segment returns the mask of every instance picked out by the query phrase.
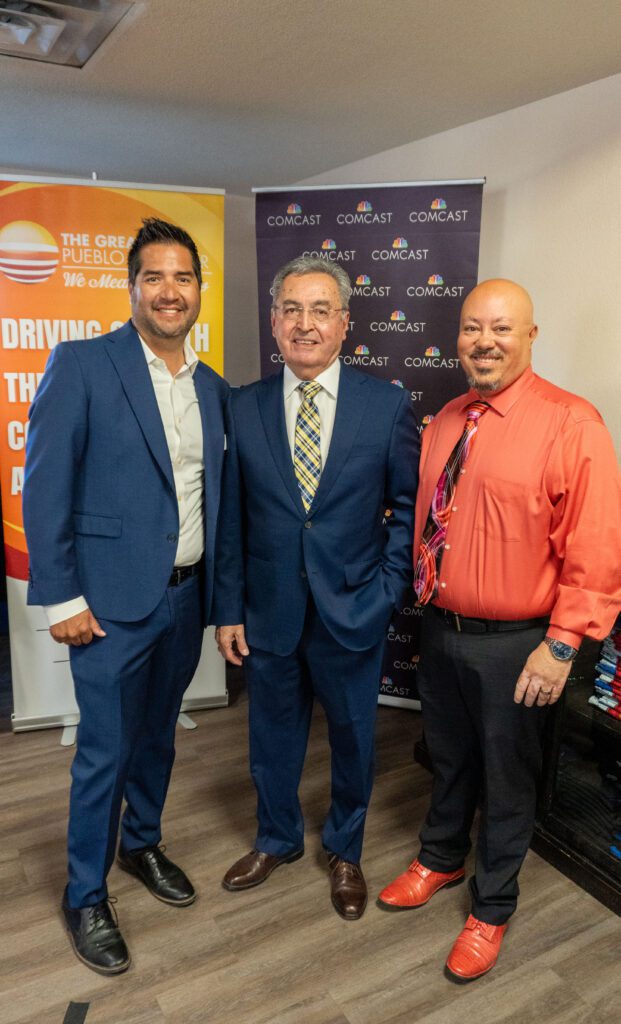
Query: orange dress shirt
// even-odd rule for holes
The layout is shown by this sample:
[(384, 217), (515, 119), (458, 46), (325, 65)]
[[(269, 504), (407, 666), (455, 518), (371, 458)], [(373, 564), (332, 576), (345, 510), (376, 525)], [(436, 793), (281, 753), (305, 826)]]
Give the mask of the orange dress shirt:
[[(481, 417), (471, 450), (456, 486), (434, 604), (468, 617), (505, 620), (550, 616), (548, 635), (578, 648), (585, 634), (600, 640), (610, 631), (621, 606), (621, 482), (612, 440), (598, 412), (590, 403), (537, 377), (530, 367), (505, 390), (483, 397), (492, 407)], [(463, 431), (468, 404), (480, 396), (472, 390), (448, 403), (423, 431), (419, 489), (417, 499), (414, 553), (416, 557), (434, 490), (449, 455)]]

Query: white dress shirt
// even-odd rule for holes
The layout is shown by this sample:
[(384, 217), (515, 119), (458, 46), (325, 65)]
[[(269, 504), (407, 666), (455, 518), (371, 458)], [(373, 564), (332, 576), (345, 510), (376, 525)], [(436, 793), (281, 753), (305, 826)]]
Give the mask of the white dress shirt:
[[(330, 366), (313, 379), (323, 388), (314, 398), (320, 419), (320, 436), (321, 468), (323, 472), (328, 454), (335, 418), (340, 372), (340, 361), (338, 357)], [(283, 388), (286, 428), (292, 459), (294, 460), (295, 430), (298, 411), (303, 400), (303, 393), (297, 389), (302, 382), (285, 364), (283, 379)]]
[[(179, 510), (179, 537), (174, 565), (179, 566), (190, 565), (200, 560), (204, 549), (204, 472), (202, 424), (199, 405), (192, 377), (198, 364), (197, 354), (186, 340), (184, 347), (184, 365), (173, 377), (164, 361), (157, 356), (140, 337), (155, 394), (165, 433), (173, 471), (173, 475)], [(88, 605), (83, 595), (65, 602), (45, 607), (48, 624), (53, 625), (87, 609)]]

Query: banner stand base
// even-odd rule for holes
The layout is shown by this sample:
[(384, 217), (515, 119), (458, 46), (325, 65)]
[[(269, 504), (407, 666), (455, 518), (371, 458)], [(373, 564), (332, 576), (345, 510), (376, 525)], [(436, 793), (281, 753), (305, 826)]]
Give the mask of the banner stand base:
[(69, 725), (64, 727), (61, 735), (60, 744), (61, 746), (66, 747), (74, 745), (77, 731), (77, 725)]
[(419, 699), (400, 698), (387, 696), (380, 694), (378, 701), (379, 705), (384, 705), (407, 708), (407, 709), (420, 712), (421, 710), (421, 703)]
[(188, 715), (182, 711), (178, 717), (177, 723), (182, 727), (187, 730), (192, 730), (198, 727), (196, 722)]

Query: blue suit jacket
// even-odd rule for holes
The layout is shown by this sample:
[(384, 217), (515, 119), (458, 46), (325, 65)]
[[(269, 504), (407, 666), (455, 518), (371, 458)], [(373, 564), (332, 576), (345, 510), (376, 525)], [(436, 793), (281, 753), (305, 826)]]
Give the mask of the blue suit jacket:
[[(94, 340), (61, 343), (53, 350), (31, 409), (23, 498), (24, 521), (30, 557), (29, 604), (56, 604), (83, 594), (96, 616), (122, 621), (139, 621), (154, 609), (164, 593), (174, 563), (179, 529), (178, 506), (166, 437), (143, 349), (131, 321), (120, 329)], [(205, 623), (209, 618), (213, 588), (213, 562), (230, 393), (227, 383), (200, 362), (193, 377), (202, 419), (205, 472)]]
[(383, 637), (391, 614), (412, 578), (412, 540), (419, 451), (419, 437), (409, 393), (385, 381), (362, 374), (342, 364), (334, 427), (328, 456), (310, 512), (304, 510), (294, 470), (285, 426), (282, 372), (233, 393), (234, 447), (225, 469), (222, 514), (217, 551), (213, 619), (221, 625), (245, 623), (248, 644), (281, 655), (291, 653), (301, 638), (309, 588), (321, 619), (333, 636), (348, 650), (366, 650)]

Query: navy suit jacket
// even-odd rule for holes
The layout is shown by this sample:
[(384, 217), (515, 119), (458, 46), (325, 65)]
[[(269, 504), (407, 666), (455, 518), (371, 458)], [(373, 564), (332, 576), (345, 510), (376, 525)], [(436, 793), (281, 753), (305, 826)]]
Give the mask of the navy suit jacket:
[(365, 375), (342, 364), (333, 432), (328, 456), (311, 509), (305, 513), (295, 475), (285, 425), (282, 372), (234, 392), (232, 405), (235, 441), (225, 468), (222, 513), (217, 550), (213, 620), (222, 626), (244, 622), (248, 644), (283, 656), (292, 652), (301, 638), (309, 590), (323, 622), (335, 639), (348, 650), (367, 650), (384, 636), (391, 614), (412, 579), (412, 540), (419, 451), (419, 436), (409, 393), (385, 381)]
[[(97, 339), (59, 344), (53, 351), (31, 408), (23, 497), (24, 521), (30, 557), (29, 604), (53, 605), (83, 594), (95, 616), (120, 621), (138, 621), (152, 612), (164, 594), (174, 563), (179, 531), (179, 515), (170, 456), (152, 382), (138, 334), (130, 321), (118, 330)], [(221, 479), (230, 403), (230, 388), (215, 372), (199, 362), (193, 377), (202, 420), (205, 473), (205, 565), (204, 618), (209, 621), (213, 588), (213, 564)]]

